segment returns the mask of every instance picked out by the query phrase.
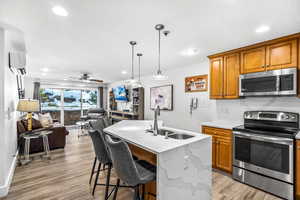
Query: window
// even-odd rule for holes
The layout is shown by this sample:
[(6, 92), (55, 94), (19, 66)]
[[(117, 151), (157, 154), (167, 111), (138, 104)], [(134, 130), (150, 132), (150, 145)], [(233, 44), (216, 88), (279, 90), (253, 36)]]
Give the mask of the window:
[(60, 121), (61, 121), (61, 90), (57, 89), (52, 89), (46, 88), (44, 89), (40, 89), (41, 107), (41, 111), (50, 113), (51, 117)]
[(95, 90), (83, 90), (82, 93), (82, 106), (83, 114), (85, 115), (88, 109), (93, 108), (97, 108), (98, 92)]
[[(54, 119), (58, 119), (62, 123), (66, 125), (74, 125), (78, 121), (79, 121), (81, 116), (86, 114), (87, 110), (91, 108), (98, 108), (98, 90), (94, 89), (85, 90), (73, 89), (62, 89), (42, 88), (40, 89), (41, 103), (41, 110), (44, 112), (49, 112)], [(62, 100), (63, 97), (63, 102)]]

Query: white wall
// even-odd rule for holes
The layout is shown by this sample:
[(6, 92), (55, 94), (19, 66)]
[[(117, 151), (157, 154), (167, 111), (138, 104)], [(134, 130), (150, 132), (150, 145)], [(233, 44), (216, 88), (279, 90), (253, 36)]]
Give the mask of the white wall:
[(7, 194), (11, 180), (14, 171), (16, 160), (15, 156), (17, 151), (17, 141), (16, 122), (18, 118), (18, 113), (16, 112), (16, 108), (18, 101), (18, 95), (17, 88), (16, 79), (15, 75), (11, 72), (8, 66), (8, 53), (11, 51), (25, 51), (25, 45), (23, 35), (20, 31), (6, 25), (0, 25), (0, 66), (1, 74), (0, 72), (1, 87), (0, 96), (1, 94), (0, 108), (1, 106), (0, 115), (0, 119), (2, 123), (0, 125), (0, 133), (1, 131), (0, 143), (0, 197)]
[[(147, 76), (141, 78), (145, 88), (145, 119), (153, 119), (153, 112), (150, 108), (150, 87), (161, 85), (170, 84), (174, 85), (174, 111), (162, 111), (159, 118), (163, 120), (166, 125), (195, 131), (199, 131), (201, 123), (205, 121), (222, 120), (229, 120), (239, 122), (242, 124), (242, 116), (244, 111), (249, 110), (273, 110), (288, 111), (300, 113), (300, 99), (296, 97), (251, 97), (233, 100), (209, 100), (209, 92), (185, 93), (184, 82), (185, 77), (190, 76), (206, 74), (209, 74), (209, 62), (208, 59), (206, 61), (190, 66), (182, 66), (182, 68), (169, 71), (166, 71), (165, 74), (168, 75), (168, 81), (158, 82), (153, 80), (152, 76)], [(189, 110), (190, 97), (197, 97), (199, 100), (199, 108), (190, 115)], [(124, 80), (119, 82), (116, 82), (109, 85), (109, 89), (124, 84)]]
[[(164, 121), (165, 125), (180, 128), (191, 130), (198, 131), (202, 121), (209, 121), (215, 119), (216, 107), (216, 102), (213, 100), (208, 100), (208, 92), (189, 93), (185, 93), (185, 84), (184, 86), (185, 77), (204, 74), (208, 74), (208, 63), (206, 60), (205, 62), (182, 68), (171, 70), (164, 73), (168, 76), (168, 81), (154, 81), (152, 76), (141, 77), (145, 90), (145, 119), (153, 119), (153, 112), (150, 108), (150, 88), (156, 86), (169, 84), (173, 84), (173, 111), (161, 111), (161, 115), (162, 116), (158, 117)], [(199, 101), (199, 106), (197, 110), (194, 110), (192, 115), (190, 114), (189, 109), (190, 101), (191, 97), (197, 97)], [(121, 80), (120, 82), (116, 82), (109, 85), (109, 88), (115, 87), (119, 85), (124, 84)]]

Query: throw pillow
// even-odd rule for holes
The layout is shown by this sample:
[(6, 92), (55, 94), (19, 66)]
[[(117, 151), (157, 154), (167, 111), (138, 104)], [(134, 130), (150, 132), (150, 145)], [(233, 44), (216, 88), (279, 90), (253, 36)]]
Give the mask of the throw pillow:
[(39, 120), (42, 126), (43, 127), (45, 128), (51, 126), (53, 123), (52, 117), (51, 117), (50, 113), (46, 113), (44, 114), (39, 114)]
[[(35, 129), (43, 128), (43, 127), (39, 120), (37, 120), (34, 118), (32, 118), (32, 127), (33, 131)], [(21, 121), (23, 125), (23, 126), (27, 132), (28, 130), (28, 120), (26, 119), (22, 119)]]
[(43, 127), (40, 121), (35, 119), (34, 117), (32, 120), (32, 128), (35, 129), (43, 128)]
[(17, 130), (18, 134), (20, 134), (26, 132), (27, 130), (24, 126), (22, 122), (23, 121), (17, 121)]

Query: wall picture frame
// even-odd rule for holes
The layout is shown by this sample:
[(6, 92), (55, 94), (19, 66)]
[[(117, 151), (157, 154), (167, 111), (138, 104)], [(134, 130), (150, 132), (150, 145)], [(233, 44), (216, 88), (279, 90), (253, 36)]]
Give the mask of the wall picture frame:
[(188, 77), (185, 78), (185, 91), (186, 93), (191, 92), (204, 92), (208, 90), (208, 75), (206, 74), (204, 75), (200, 75)]
[(150, 109), (154, 110), (157, 106), (159, 106), (161, 110), (173, 111), (173, 85), (169, 84), (171, 85), (167, 85), (152, 87), (150, 89)]

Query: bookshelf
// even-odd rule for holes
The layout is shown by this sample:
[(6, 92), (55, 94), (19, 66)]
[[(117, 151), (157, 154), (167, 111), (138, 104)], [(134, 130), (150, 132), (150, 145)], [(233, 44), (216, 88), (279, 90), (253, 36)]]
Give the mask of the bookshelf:
[(123, 120), (143, 120), (144, 118), (144, 88), (141, 87), (137, 88), (132, 88), (129, 94), (130, 94), (130, 102), (132, 105), (132, 109), (130, 112), (128, 111), (117, 110), (118, 108), (117, 104), (119, 103), (115, 101), (114, 95), (112, 91), (109, 92), (109, 114), (113, 121), (113, 122), (117, 122)]

